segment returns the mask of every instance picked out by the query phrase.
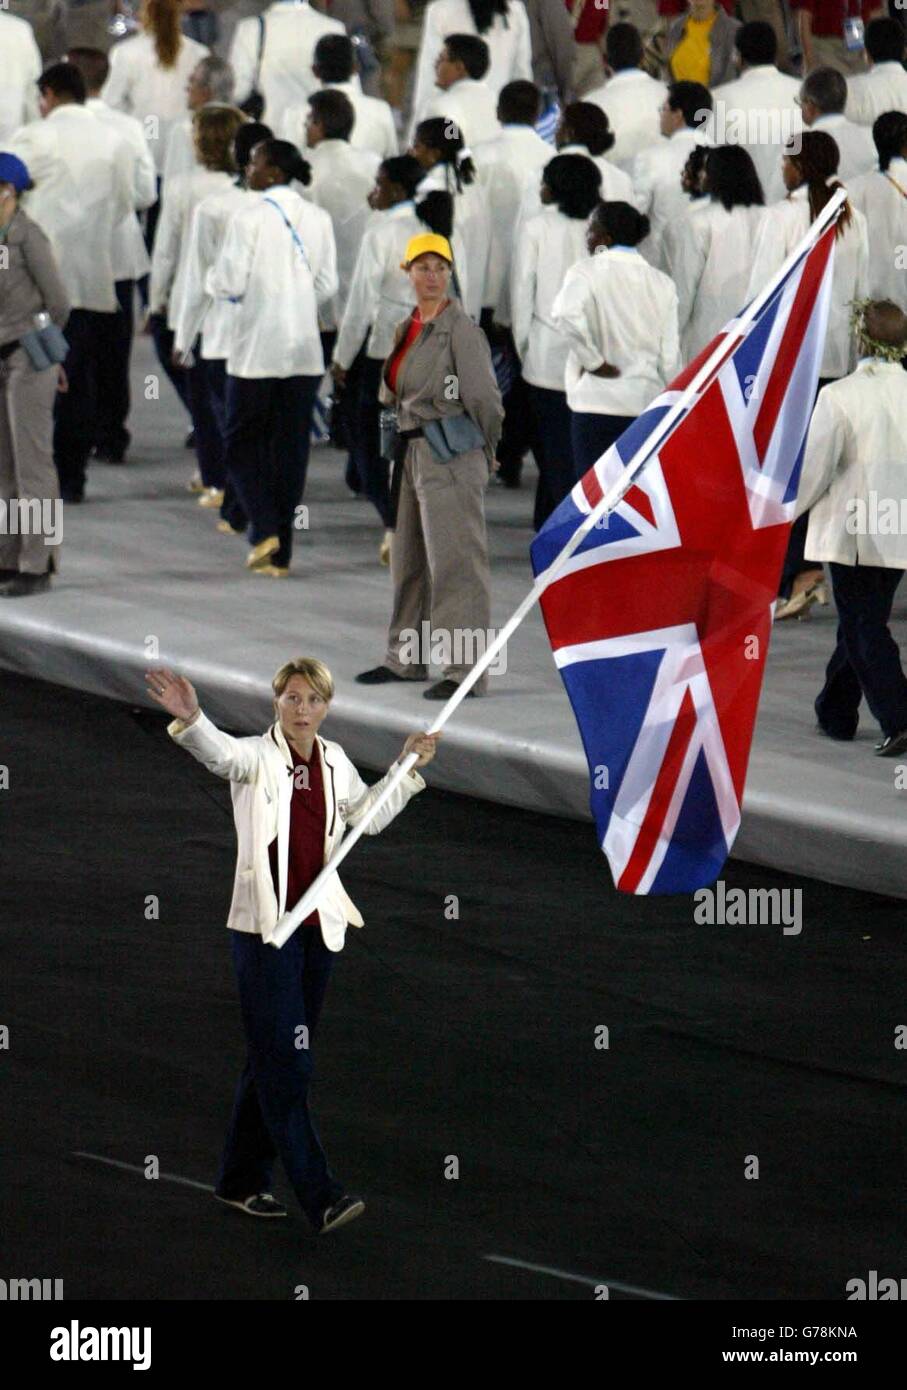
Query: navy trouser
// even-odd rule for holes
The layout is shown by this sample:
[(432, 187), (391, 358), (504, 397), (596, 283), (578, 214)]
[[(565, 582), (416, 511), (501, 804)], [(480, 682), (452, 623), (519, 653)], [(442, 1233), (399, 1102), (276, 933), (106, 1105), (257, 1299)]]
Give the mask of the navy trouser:
[(149, 326), (157, 357), (160, 364), (182, 403), (191, 417), (191, 407), (189, 397), (189, 374), (187, 368), (174, 366), (172, 358), (175, 339), (174, 331), (169, 328), (164, 315), (154, 314), (149, 317)]
[(283, 568), (290, 564), (296, 507), (303, 496), (309, 456), (312, 413), (321, 375), (250, 379), (226, 375), (226, 468), (234, 483), (249, 522), (249, 539), (253, 546), (274, 534), (281, 543), (271, 562)]
[(572, 489), (576, 481), (571, 434), (571, 413), (567, 403), (565, 392), (528, 384), (529, 400), (535, 427), (536, 460), (539, 474), (535, 498), (533, 525), (537, 531)]
[(220, 509), (220, 515), (235, 531), (245, 531), (249, 524), (234, 483), (226, 469), (226, 359), (211, 359), (201, 358), (200, 362), (204, 375), (208, 400), (221, 443), (221, 455), (224, 468), (224, 499)]
[(572, 412), (571, 433), (575, 474), (575, 480), (581, 479), (585, 474), (632, 423), (636, 417), (580, 412)]
[(223, 402), (220, 403), (220, 426), (218, 422), (218, 407), (212, 398), (211, 383), (213, 374), (209, 370), (209, 364), (200, 355), (200, 339), (193, 345), (193, 363), (187, 370), (188, 396), (193, 425), (195, 451), (203, 484), (209, 488), (223, 489), (225, 484), (224, 445), (224, 415)]
[(126, 424), (130, 409), (130, 365), (134, 328), (134, 305), (135, 281), (123, 280), (114, 284), (120, 310), (114, 315), (104, 315), (102, 347), (98, 363), (98, 415), (95, 433), (95, 443), (116, 458), (124, 456), (130, 442), (131, 436)]
[(280, 950), (264, 942), (259, 935), (231, 930), (231, 945), (248, 1048), (246, 1064), (239, 1081), (216, 1187), (217, 1195), (236, 1200), (270, 1190), (274, 1160), (279, 1156), (303, 1211), (317, 1230), (324, 1210), (338, 1200), (345, 1190), (330, 1172), (309, 1111), (308, 1094), (313, 1072), (312, 1044), (335, 956), (324, 944), (320, 927), (301, 926)]
[(380, 456), (380, 414), (382, 408), (378, 398), (383, 361), (363, 356), (358, 362), (355, 379), (347, 388), (355, 392), (354, 416), (355, 420), (355, 436), (350, 454), (359, 489), (375, 507), (386, 529), (392, 529), (392, 512), (389, 488), (389, 463)]
[(96, 440), (98, 413), (100, 359), (114, 314), (76, 308), (72, 310), (64, 330), (69, 349), (64, 365), (69, 390), (55, 396), (53, 449), (62, 497), (81, 497), (84, 491), (88, 458)]
[(888, 628), (894, 596), (903, 574), (902, 570), (868, 566), (848, 566), (831, 562), (829, 569), (839, 621), (836, 648), (827, 667), (825, 684), (814, 704), (820, 725), (835, 737), (846, 739), (854, 737), (858, 723), (860, 702), (863, 695), (885, 736), (892, 736), (907, 729), (907, 682), (901, 665), (899, 649)]

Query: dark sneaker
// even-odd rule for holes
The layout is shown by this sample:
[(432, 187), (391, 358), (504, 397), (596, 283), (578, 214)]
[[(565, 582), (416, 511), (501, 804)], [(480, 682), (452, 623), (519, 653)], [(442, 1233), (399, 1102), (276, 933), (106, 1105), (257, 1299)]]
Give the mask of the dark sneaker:
[(359, 1216), (365, 1209), (365, 1204), (362, 1199), (346, 1195), (324, 1211), (318, 1234), (325, 1234)]
[(0, 597), (7, 598), (28, 596), (45, 592), (50, 588), (51, 580), (50, 572), (38, 575), (26, 573), (20, 573), (12, 579), (0, 584)]
[[(445, 678), (430, 687), (423, 694), (424, 699), (436, 701), (445, 701), (451, 698), (458, 688), (459, 683), (449, 678)], [(468, 691), (466, 698), (476, 697), (477, 693), (474, 687)]]
[(875, 755), (883, 757), (891, 757), (898, 756), (907, 750), (907, 729), (887, 737), (880, 743), (875, 746)]
[(355, 682), (366, 685), (375, 685), (397, 681), (401, 682), (409, 679), (382, 665), (363, 672), (355, 676)]
[(260, 1217), (284, 1217), (288, 1215), (286, 1208), (269, 1193), (260, 1193), (251, 1196), (243, 1200), (239, 1199), (228, 1199), (215, 1194), (219, 1201), (251, 1216)]

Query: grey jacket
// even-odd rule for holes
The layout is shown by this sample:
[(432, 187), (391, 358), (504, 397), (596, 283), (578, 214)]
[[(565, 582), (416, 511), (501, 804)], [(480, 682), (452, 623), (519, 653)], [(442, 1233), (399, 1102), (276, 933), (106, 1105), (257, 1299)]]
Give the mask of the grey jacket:
[[(710, 48), (710, 70), (708, 86), (712, 88), (735, 79), (738, 75), (734, 62), (735, 42), (736, 31), (741, 27), (738, 20), (730, 18), (719, 3), (714, 25), (709, 36)], [(679, 15), (671, 22), (666, 31), (663, 51), (665, 60), (668, 65), (671, 57), (683, 38), (688, 15)]]
[(486, 456), (491, 464), (501, 434), (504, 411), (492, 364), (490, 350), (484, 333), (467, 315), (458, 301), (452, 299), (444, 310), (426, 325), (419, 337), (403, 358), (397, 378), (397, 393), (392, 392), (385, 381), (387, 365), (409, 324), (409, 317), (395, 329), (394, 345), (382, 371), (380, 399), (385, 405), (396, 403), (400, 431), (418, 428), (423, 422), (467, 413), (484, 435)]
[(0, 346), (16, 340), (34, 327), (34, 315), (45, 309), (56, 325), (62, 328), (68, 319), (71, 308), (49, 239), (40, 227), (20, 208), (15, 213), (5, 240), (0, 249), (8, 250), (8, 263), (0, 272)]
[(533, 74), (533, 80), (543, 89), (556, 88), (562, 102), (566, 102), (570, 95), (576, 49), (572, 19), (563, 0), (524, 0), (530, 24)]

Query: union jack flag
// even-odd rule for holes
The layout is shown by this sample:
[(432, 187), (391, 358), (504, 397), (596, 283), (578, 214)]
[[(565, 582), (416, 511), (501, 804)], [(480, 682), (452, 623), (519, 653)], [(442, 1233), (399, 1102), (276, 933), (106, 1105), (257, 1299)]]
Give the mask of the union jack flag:
[(593, 526), (540, 599), (552, 649), (577, 720), (591, 772), (591, 810), (618, 889), (635, 893), (691, 892), (716, 880), (735, 840), (779, 577), (794, 513), (801, 465), (825, 338), (835, 230), (832, 224), (779, 280), (774, 292), (750, 323), (734, 318), (581, 479), (541, 530), (530, 548), (535, 575), (541, 577), (720, 345), (720, 355), (670, 432), (646, 457), (620, 502)]

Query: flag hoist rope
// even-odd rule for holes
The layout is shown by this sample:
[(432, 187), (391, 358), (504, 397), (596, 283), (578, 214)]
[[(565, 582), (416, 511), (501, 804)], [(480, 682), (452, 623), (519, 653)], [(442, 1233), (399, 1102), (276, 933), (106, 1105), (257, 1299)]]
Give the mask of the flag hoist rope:
[[(583, 520), (551, 565), (535, 580), (529, 592), (433, 721), (426, 733), (439, 732), (552, 581), (556, 578), (597, 521), (618, 504), (645, 462), (660, 448), (681, 418), (691, 400), (724, 362), (732, 357), (744, 339), (749, 326), (773, 296), (781, 282), (837, 218), (847, 193), (839, 188), (768, 285), (738, 318), (736, 338), (724, 339), (702, 365), (682, 393), (623, 470), (618, 479)], [(410, 753), (397, 767), (386, 786), (360, 822), (350, 832), (293, 909), (282, 916), (268, 942), (278, 948), (287, 941), (301, 922), (315, 909), (327, 883), (416, 761), (418, 754)]]

